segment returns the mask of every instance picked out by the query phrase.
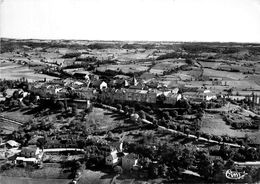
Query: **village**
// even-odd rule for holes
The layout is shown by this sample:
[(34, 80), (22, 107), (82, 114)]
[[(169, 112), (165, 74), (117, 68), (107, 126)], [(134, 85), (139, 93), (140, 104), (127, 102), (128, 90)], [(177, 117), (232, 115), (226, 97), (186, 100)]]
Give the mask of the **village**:
[[(160, 49), (155, 50), (133, 49), (127, 44), (122, 51), (105, 48), (99, 49), (103, 44), (90, 44), (87, 49), (77, 49), (64, 53), (57, 49), (39, 48), (40, 42), (35, 47), (24, 46), (11, 52), (7, 51), (1, 55), (1, 65), (5, 66), (10, 62), (21, 67), (30, 67), (37, 72), (33, 75), (44, 75), (38, 80), (31, 80), (25, 77), (1, 79), (0, 107), (1, 137), (0, 151), (1, 163), (1, 173), (8, 176), (14, 173), (18, 176), (27, 176), (24, 170), (30, 169), (29, 176), (33, 175), (38, 170), (38, 176), (41, 172), (64, 172), (63, 177), (69, 178), (75, 183), (84, 183), (84, 179), (86, 170), (96, 170), (108, 173), (111, 183), (116, 181), (121, 182), (128, 179), (139, 181), (153, 180), (159, 183), (167, 181), (174, 183), (195, 181), (200, 182), (234, 182), (233, 178), (226, 178), (227, 170), (250, 173), (239, 182), (252, 182), (259, 181), (260, 137), (259, 92), (260, 86), (251, 79), (259, 75), (256, 64), (238, 67), (237, 63), (233, 61), (225, 64), (228, 60), (213, 59), (198, 53), (190, 55), (180, 49), (173, 54), (163, 44)], [(141, 58), (133, 59), (128, 57), (137, 55)], [(242, 68), (247, 71), (235, 71)], [(142, 58), (145, 53), (148, 59)], [(68, 167), (70, 172), (65, 172)], [(121, 55), (116, 53), (125, 52)], [(240, 62), (246, 63), (244, 59)], [(141, 43), (138, 47), (143, 47)]]

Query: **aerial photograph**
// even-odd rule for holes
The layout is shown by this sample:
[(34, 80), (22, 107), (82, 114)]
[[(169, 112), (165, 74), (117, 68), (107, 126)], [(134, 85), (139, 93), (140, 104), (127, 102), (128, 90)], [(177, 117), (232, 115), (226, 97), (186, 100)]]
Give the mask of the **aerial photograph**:
[(0, 184), (138, 184), (213, 183), (260, 183), (260, 0), (0, 0)]

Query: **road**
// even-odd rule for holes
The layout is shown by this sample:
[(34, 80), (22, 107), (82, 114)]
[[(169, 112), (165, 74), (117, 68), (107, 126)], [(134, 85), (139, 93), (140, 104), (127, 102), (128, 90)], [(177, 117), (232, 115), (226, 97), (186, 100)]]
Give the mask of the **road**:
[(0, 122), (3, 121), (7, 121), (11, 123), (13, 123), (18, 125), (22, 125), (25, 123), (9, 118), (8, 118), (2, 115), (0, 115)]
[(48, 149), (44, 149), (43, 152), (47, 153), (45, 152), (59, 152), (68, 151), (72, 151), (85, 152), (85, 150), (84, 149), (74, 148), (52, 148)]
[[(232, 147), (243, 148), (244, 148), (244, 146), (237, 144), (230, 143), (224, 142), (220, 141), (222, 142), (214, 141), (216, 140), (207, 139), (203, 137), (198, 137), (194, 135), (190, 134), (188, 134), (188, 135), (182, 132), (167, 128), (163, 126), (158, 126), (158, 129), (165, 130), (163, 131), (168, 131), (172, 133), (176, 133), (182, 135), (192, 138), (193, 138), (203, 141), (207, 142), (212, 143), (223, 145), (224, 143), (224, 145), (228, 145)], [(111, 106), (105, 105), (102, 104), (103, 107), (109, 109), (113, 111), (117, 110), (116, 108)], [(145, 119), (140, 120), (144, 123), (149, 124), (153, 124), (153, 123)], [(124, 111), (122, 110), (120, 110), (120, 113), (124, 113)]]

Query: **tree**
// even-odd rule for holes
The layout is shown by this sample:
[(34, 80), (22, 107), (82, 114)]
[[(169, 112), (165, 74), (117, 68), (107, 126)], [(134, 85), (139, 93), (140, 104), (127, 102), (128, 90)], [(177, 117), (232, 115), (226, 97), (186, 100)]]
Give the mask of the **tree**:
[(195, 134), (198, 139), (201, 135), (201, 132), (197, 131)]
[(178, 115), (178, 113), (175, 109), (173, 112), (172, 110), (171, 116), (173, 117), (177, 117)]
[(221, 159), (216, 159), (218, 160), (214, 160), (213, 163), (213, 173), (212, 173), (214, 177), (217, 173), (218, 174), (221, 173), (224, 169), (224, 161)]
[(171, 118), (168, 111), (164, 112), (163, 111), (163, 116), (166, 120), (170, 120)]
[(142, 167), (143, 165), (143, 168), (147, 168), (145, 169), (149, 168), (149, 163), (152, 161), (147, 157), (142, 157), (139, 159), (139, 163)]
[(158, 170), (159, 175), (164, 176), (162, 177), (166, 177), (168, 172), (168, 168), (166, 164), (160, 164)]
[(220, 156), (225, 160), (230, 159), (232, 159), (234, 155), (234, 151), (232, 149), (231, 150), (229, 146), (221, 145), (219, 151)]
[(151, 176), (151, 178), (157, 178), (159, 174), (159, 172), (158, 168), (155, 164), (151, 164), (151, 166), (149, 168), (149, 176)]
[(114, 172), (119, 175), (123, 173), (123, 171), (122, 167), (118, 166), (115, 166), (114, 168)]
[(129, 106), (125, 106), (124, 109), (125, 113), (128, 114), (129, 112)]
[(111, 139), (113, 138), (113, 134), (110, 130), (107, 134), (107, 136), (110, 140)]
[(199, 159), (197, 167), (198, 169), (198, 173), (202, 176), (207, 180), (211, 177), (212, 177), (213, 173), (213, 163), (208, 154), (204, 153), (200, 154), (199, 158), (197, 159)]
[(117, 104), (116, 107), (119, 111), (122, 110), (122, 105), (121, 104)]
[(77, 105), (76, 104), (72, 104), (72, 115), (75, 116), (79, 114), (77, 107)]
[(58, 101), (56, 104), (57, 108), (59, 111), (63, 111), (64, 109), (64, 103), (62, 101)]
[(158, 104), (163, 104), (166, 99), (166, 96), (163, 94), (162, 94), (158, 96), (157, 99)]
[(192, 167), (193, 162), (195, 161), (195, 157), (192, 151), (186, 148), (182, 151), (181, 159), (182, 161), (182, 167), (186, 169), (188, 169), (191, 165)]
[(206, 109), (207, 108), (207, 104), (206, 101), (202, 101), (200, 105), (200, 106), (202, 109)]
[(16, 91), (14, 91), (12, 96), (14, 100), (17, 100), (19, 97), (19, 93), (17, 89)]
[(196, 118), (201, 121), (202, 119), (204, 114), (202, 113), (204, 112), (199, 112), (196, 114)]
[(45, 138), (38, 138), (37, 141), (37, 143), (36, 143), (39, 148), (42, 149), (43, 149), (47, 142)]
[(135, 107), (134, 109), (133, 107), (129, 109), (129, 113), (131, 114), (135, 113)]

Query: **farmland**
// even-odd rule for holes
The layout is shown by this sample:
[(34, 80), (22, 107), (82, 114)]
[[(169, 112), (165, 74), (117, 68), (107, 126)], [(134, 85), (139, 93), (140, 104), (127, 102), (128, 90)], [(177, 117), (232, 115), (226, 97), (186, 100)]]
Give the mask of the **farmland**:
[[(15, 175), (23, 177), (41, 178), (42, 175), (51, 178), (63, 178), (65, 183), (69, 173), (73, 173), (76, 177), (75, 171), (80, 171), (82, 175), (79, 183), (99, 183), (111, 181), (114, 176), (121, 175), (115, 179), (118, 183), (125, 183), (133, 181), (162, 181), (175, 182), (186, 181), (185, 175), (181, 172), (194, 173), (198, 180), (217, 182), (216, 173), (205, 173), (213, 167), (220, 174), (229, 167), (229, 160), (236, 162), (257, 161), (258, 157), (258, 146), (260, 142), (259, 122), (260, 114), (259, 98), (260, 90), (258, 69), (260, 54), (257, 50), (258, 45), (218, 43), (188, 43), (88, 41), (67, 41), (61, 40), (51, 41), (37, 40), (31, 41), (3, 40), (4, 48), (1, 54), (0, 72), (1, 76), (1, 115), (24, 122), (20, 125), (12, 125), (6, 121), (1, 122), (3, 141), (14, 140), (21, 144), (20, 149), (35, 145), (43, 150), (54, 149), (52, 153), (45, 152), (40, 164), (29, 172), (24, 165), (9, 164), (0, 171), (5, 177)], [(128, 154), (132, 155), (130, 159), (138, 159), (137, 165), (133, 164), (129, 170), (123, 163), (122, 159), (128, 159)], [(119, 161), (112, 168), (109, 158), (116, 157)], [(63, 166), (70, 170), (67, 174), (62, 173)], [(219, 163), (222, 169), (216, 168)], [(7, 180), (13, 182), (16, 178)], [(43, 165), (43, 169), (36, 169)], [(75, 148), (80, 149), (80, 154)]]

